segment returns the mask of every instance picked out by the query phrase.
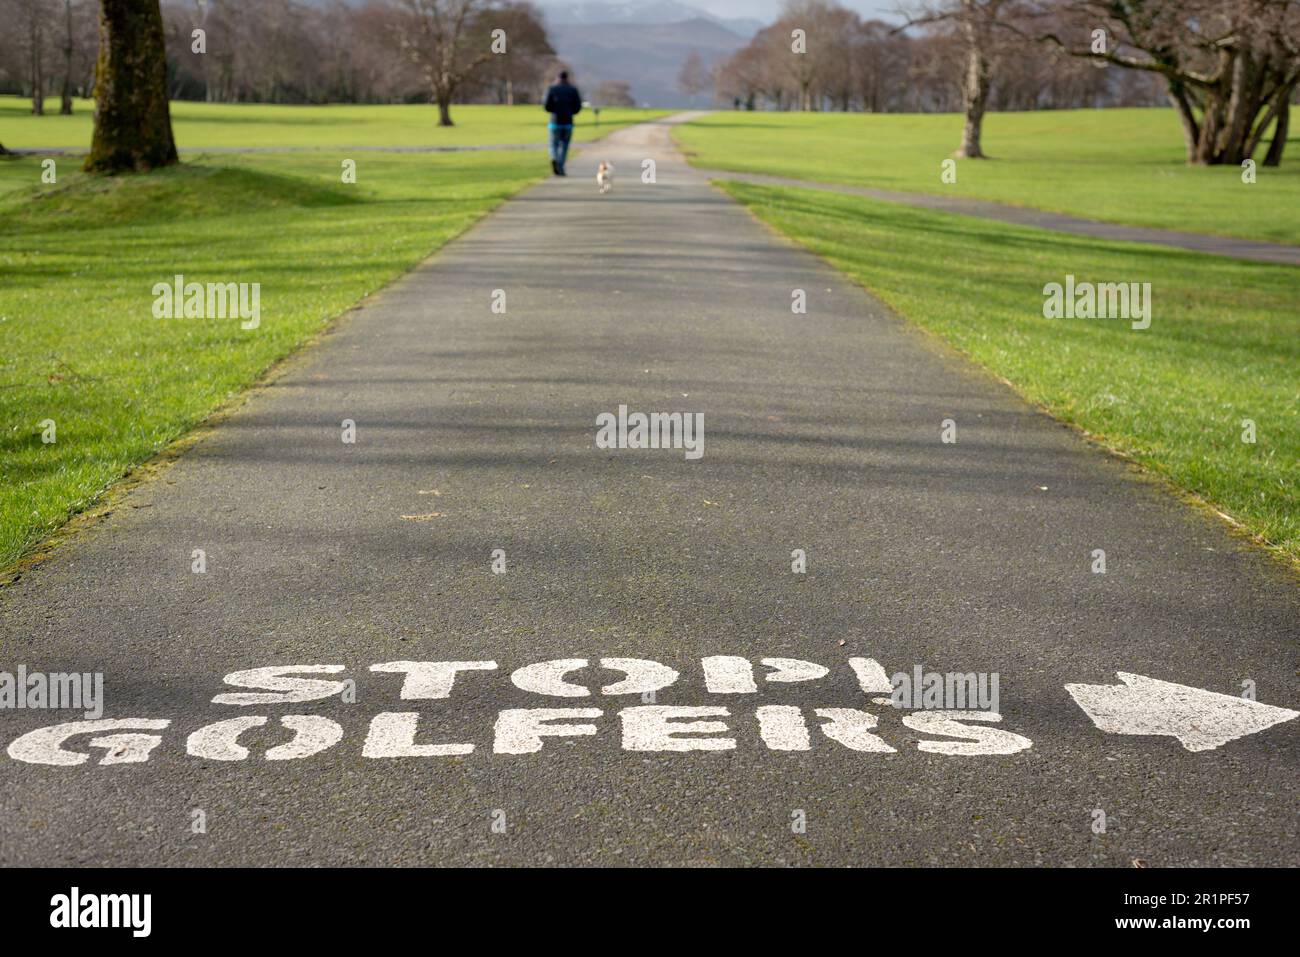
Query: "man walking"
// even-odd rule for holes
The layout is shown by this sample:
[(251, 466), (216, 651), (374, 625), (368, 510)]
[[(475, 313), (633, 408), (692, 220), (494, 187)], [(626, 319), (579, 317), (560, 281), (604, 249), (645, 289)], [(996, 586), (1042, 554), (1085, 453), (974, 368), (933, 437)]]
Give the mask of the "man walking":
[(544, 109), (552, 115), (549, 127), (550, 139), (551, 163), (554, 175), (565, 176), (565, 164), (573, 129), (573, 117), (581, 111), (582, 105), (581, 95), (576, 87), (570, 84), (567, 70), (559, 73), (558, 83), (548, 89), (544, 103)]

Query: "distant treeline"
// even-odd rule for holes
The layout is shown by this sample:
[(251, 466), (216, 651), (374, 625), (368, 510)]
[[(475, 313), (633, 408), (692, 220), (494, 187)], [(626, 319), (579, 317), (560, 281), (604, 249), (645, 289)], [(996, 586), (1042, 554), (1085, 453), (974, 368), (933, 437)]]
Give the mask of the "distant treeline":
[(46, 112), (46, 98), (60, 97), (62, 113), (71, 113), (73, 96), (88, 96), (92, 88), (98, 43), (98, 3), (93, 0), (0, 0), (0, 91), (32, 97), (34, 113)]
[[(339, 2), (315, 7), (288, 0), (208, 0), (202, 5), (162, 2), (172, 98), (230, 102), (311, 103), (340, 102), (428, 102), (430, 98), (429, 58), (421, 48), (422, 36), (430, 20), (421, 4), (399, 0), (370, 0), (361, 6), (349, 6)], [(538, 102), (557, 62), (538, 11), (530, 2), (492, 3), (441, 4), (451, 16), (465, 9), (465, 21), (456, 37), (461, 59), (481, 53), (484, 60), (460, 80), (453, 99), (458, 102)], [(508, 55), (491, 54), (493, 30), (502, 30)], [(206, 31), (206, 53), (194, 52), (193, 30)]]
[[(780, 19), (757, 34), (748, 45), (713, 69), (715, 96), (719, 102), (750, 109), (867, 111), (872, 112), (952, 112), (963, 110), (969, 68), (966, 24), (956, 17), (924, 19), (925, 8), (917, 7), (919, 23), (905, 33), (896, 25), (862, 18), (856, 13), (828, 0), (787, 3)], [(987, 109), (996, 111), (1095, 107), (1165, 105), (1167, 101), (1156, 74), (1105, 67), (1037, 42), (1007, 42), (1016, 35), (1008, 31), (992, 51)], [(803, 53), (790, 55), (796, 29), (806, 37)], [(1014, 15), (1009, 8), (1001, 13), (1008, 18)]]
[[(340, 102), (430, 102), (427, 50), (421, 50), (421, 33), (431, 11), (458, 13), (463, 5), (467, 21), (457, 32), (457, 46), (468, 53), (490, 51), (491, 30), (504, 30), (510, 55), (489, 56), (463, 76), (454, 94), (457, 102), (537, 102), (558, 63), (537, 9), (527, 2), (422, 3), (418, 0), (369, 0), (364, 5), (311, 4), (289, 0), (207, 0), (184, 2), (162, 2), (171, 98), (228, 102), (311, 103)], [(0, 91), (43, 99), (67, 91), (67, 97), (91, 95), (98, 40), (96, 0), (0, 0)]]
[[(431, 84), (416, 48), (419, 19), (411, 13), (421, 0), (370, 0), (362, 5), (310, 4), (293, 0), (163, 0), (170, 93), (173, 98), (225, 102), (317, 103), (429, 102)], [(789, 4), (785, 17), (760, 32), (749, 45), (712, 71), (717, 102), (751, 108), (893, 111), (951, 111), (963, 108), (964, 43), (954, 23), (940, 22), (906, 33), (830, 3)], [(0, 21), (14, 26), (0, 33), (0, 91), (44, 98), (90, 95), (97, 45), (97, 0), (0, 0)], [(487, 50), (492, 29), (505, 29), (510, 55), (492, 57), (464, 76), (453, 96), (455, 102), (538, 102), (559, 63), (538, 10), (530, 2), (459, 3), (436, 0), (427, 7), (468, 11), (461, 46)], [(1035, 44), (1002, 59), (991, 88), (990, 110), (1157, 104), (1166, 102), (1152, 74), (1106, 69)], [(790, 33), (797, 27), (813, 38), (804, 56), (791, 60)], [(632, 103), (627, 87), (609, 88), (603, 98), (611, 103)]]

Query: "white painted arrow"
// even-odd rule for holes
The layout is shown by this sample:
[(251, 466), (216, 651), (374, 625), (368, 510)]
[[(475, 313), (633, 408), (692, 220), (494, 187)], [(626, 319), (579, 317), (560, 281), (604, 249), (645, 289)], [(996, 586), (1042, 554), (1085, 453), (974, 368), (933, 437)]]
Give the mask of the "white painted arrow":
[(1164, 735), (1176, 737), (1187, 750), (1194, 752), (1214, 749), (1234, 740), (1300, 716), (1300, 712), (1259, 703), (1248, 699), (1208, 691), (1129, 673), (1116, 672), (1123, 685), (1068, 684), (1064, 687), (1101, 731), (1129, 735)]

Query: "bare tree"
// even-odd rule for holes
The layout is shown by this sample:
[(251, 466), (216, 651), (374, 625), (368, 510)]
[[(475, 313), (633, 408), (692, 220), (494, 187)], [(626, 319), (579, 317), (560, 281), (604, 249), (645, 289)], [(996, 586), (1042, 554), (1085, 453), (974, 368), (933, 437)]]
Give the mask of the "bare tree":
[(464, 94), (510, 105), (515, 104), (517, 92), (527, 99), (535, 100), (551, 69), (556, 54), (547, 36), (540, 12), (530, 2), (508, 2), (492, 9), (486, 16), (490, 22), (490, 30), (504, 30), (506, 42), (503, 51), (495, 54), (467, 80)]
[(481, 15), (488, 7), (489, 0), (402, 0), (401, 5), (406, 14), (401, 37), (402, 46), (412, 61), (421, 69), (431, 94), (439, 109), (439, 126), (454, 126), (449, 107), (459, 88), (471, 74), (493, 56), (489, 35), (484, 30), (484, 19)]
[[(782, 9), (782, 16), (776, 25), (781, 28), (788, 50), (781, 61), (797, 89), (799, 110), (808, 111), (814, 108), (814, 88), (831, 56), (830, 48), (833, 31), (827, 21), (826, 15), (833, 5), (828, 0), (786, 0)], [(797, 39), (795, 31), (801, 31)]]
[(987, 158), (982, 146), (982, 124), (987, 107), (999, 38), (999, 28), (1008, 25), (1012, 11), (1012, 0), (937, 0), (921, 5), (904, 27), (951, 25), (962, 41), (964, 66), (962, 93), (965, 120), (961, 145), (955, 152), (954, 156), (974, 159)]
[(698, 52), (693, 49), (684, 62), (678, 76), (677, 82), (679, 90), (691, 97), (692, 105), (698, 94), (709, 87), (711, 78), (708, 70)]
[(62, 51), (64, 55), (64, 73), (62, 81), (60, 115), (71, 115), (73, 111), (73, 100), (72, 96), (73, 82), (73, 59), (75, 48), (73, 17), (73, 5), (72, 0), (64, 0), (65, 30)]
[(861, 22), (857, 14), (836, 4), (829, 4), (817, 12), (815, 19), (821, 58), (819, 63), (817, 98), (828, 100), (831, 107), (847, 112), (851, 107), (854, 97), (854, 62), (859, 52), (858, 39)]
[(721, 63), (715, 72), (715, 89), (718, 100), (730, 100), (751, 110), (763, 99), (776, 108), (819, 109), (829, 105), (841, 110), (860, 109), (875, 111), (905, 108), (909, 81), (911, 38), (878, 21), (862, 22), (856, 13), (828, 0), (786, 4), (781, 19), (758, 33), (749, 44)]
[(1265, 162), (1271, 166), (1280, 163), (1289, 125), (1289, 103), (1300, 80), (1300, 2), (1296, 0), (1045, 0), (1034, 5), (1039, 15), (1061, 21), (1061, 29), (1041, 31), (1041, 37), (1074, 55), (1159, 75), (1183, 125), (1189, 163), (1205, 165), (1237, 164), (1252, 157), (1270, 126), (1276, 127)]
[[(358, 0), (348, 3), (293, 0), (164, 0), (163, 9), (169, 65), (169, 88), (173, 98), (229, 102), (398, 102), (437, 101), (434, 89), (441, 62), (437, 44), (422, 40), (420, 19), (402, 0)], [(558, 65), (537, 7), (525, 0), (477, 0), (461, 25), (461, 55), (452, 59), (456, 76), (448, 102), (537, 102)], [(192, 33), (198, 27), (206, 32), (207, 52), (194, 51)], [(440, 0), (436, 12), (445, 25), (453, 14), (447, 0)], [(0, 33), (0, 83), (4, 78), (5, 37)], [(483, 53), (482, 61), (469, 69), (470, 53)]]
[(50, 65), (62, 55), (66, 67), (66, 45), (57, 41), (68, 21), (64, 3), (71, 2), (71, 31), (73, 50), (71, 66), (64, 74), (65, 83), (73, 96), (89, 91), (97, 38), (97, 5), (77, 0), (0, 0), (0, 90), (30, 95), (39, 105), (38, 114), (43, 113), (52, 84)]
[(820, 104), (826, 76), (836, 57), (846, 55), (844, 49), (838, 49), (833, 11), (841, 11), (856, 20), (856, 16), (845, 11), (831, 0), (785, 0), (780, 19), (755, 35), (745, 53), (732, 56), (731, 67), (723, 69), (730, 82), (743, 77), (744, 85), (751, 88), (778, 109), (791, 107), (809, 111)]
[(790, 28), (786, 22), (779, 21), (758, 32), (750, 43), (758, 67), (755, 78), (760, 96), (779, 110), (786, 108), (791, 100), (798, 100), (797, 86), (793, 82), (788, 68), (791, 51)]
[(331, 32), (339, 36), (346, 49), (339, 56), (346, 57), (337, 82), (351, 88), (355, 99), (374, 101), (406, 100), (427, 92), (422, 76), (414, 64), (405, 58), (391, 56), (392, 39), (402, 12), (378, 0), (370, 0), (358, 9), (335, 8), (341, 23), (328, 25)]
[(955, 155), (966, 158), (985, 158), (982, 148), (982, 124), (988, 99), (992, 53), (992, 32), (996, 19), (1004, 0), (961, 0), (957, 18), (960, 30), (966, 44), (966, 66), (963, 96), (965, 115), (962, 143)]
[(905, 35), (894, 33), (889, 26), (878, 20), (862, 22), (855, 32), (853, 44), (852, 78), (858, 103), (863, 110), (874, 113), (905, 109), (909, 74), (912, 66), (913, 41)]
[(96, 68), (94, 128), (91, 150), (85, 162), (86, 171), (101, 173), (146, 170), (178, 163), (171, 125), (166, 82), (166, 58), (162, 18), (158, 0), (100, 0), (100, 46)]
[(32, 99), (31, 112), (35, 115), (43, 115), (46, 80), (44, 65), (46, 41), (45, 27), (49, 12), (45, 0), (15, 0), (10, 5), (16, 18), (20, 18), (26, 42), (26, 77)]
[(751, 42), (723, 62), (714, 72), (715, 98), (721, 101), (732, 101), (748, 110), (753, 110), (763, 87), (762, 79), (764, 71), (761, 48)]
[(633, 107), (637, 104), (631, 93), (630, 85), (626, 82), (618, 81), (604, 81), (598, 87), (594, 95), (594, 101), (601, 106), (624, 107)]

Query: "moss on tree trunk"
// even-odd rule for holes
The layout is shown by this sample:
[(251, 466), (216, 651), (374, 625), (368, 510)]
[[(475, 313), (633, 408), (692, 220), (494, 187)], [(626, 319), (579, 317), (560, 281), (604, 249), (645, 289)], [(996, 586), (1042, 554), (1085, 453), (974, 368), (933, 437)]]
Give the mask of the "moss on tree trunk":
[(179, 162), (172, 133), (166, 83), (166, 63), (163, 26), (158, 0), (102, 0), (100, 11), (100, 44), (96, 68), (94, 130), (92, 146), (84, 166), (88, 172), (105, 173), (147, 170)]

